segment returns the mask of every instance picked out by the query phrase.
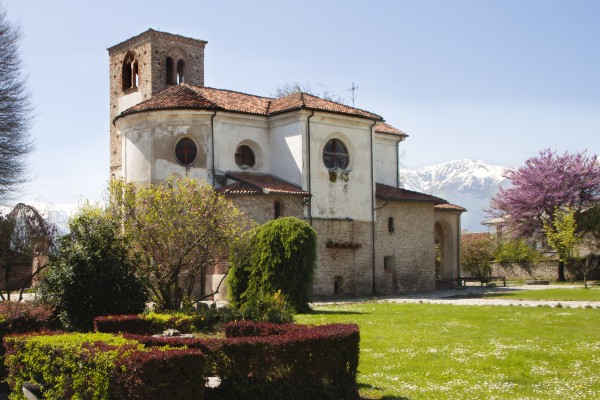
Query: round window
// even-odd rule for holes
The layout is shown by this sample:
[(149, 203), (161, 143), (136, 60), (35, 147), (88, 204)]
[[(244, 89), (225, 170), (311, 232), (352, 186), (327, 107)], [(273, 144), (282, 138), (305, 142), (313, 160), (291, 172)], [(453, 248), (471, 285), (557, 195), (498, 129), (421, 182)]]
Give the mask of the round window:
[(255, 156), (253, 150), (247, 145), (242, 145), (237, 148), (235, 155), (235, 161), (238, 166), (242, 166), (253, 167), (255, 164)]
[(191, 165), (194, 161), (197, 155), (197, 149), (196, 145), (192, 139), (188, 138), (181, 138), (177, 143), (175, 149), (175, 154), (177, 159), (180, 164), (185, 165)]
[(349, 159), (348, 152), (343, 142), (337, 139), (330, 139), (326, 144), (323, 151), (323, 161), (326, 167), (331, 169), (336, 168), (343, 169), (347, 168), (349, 163)]

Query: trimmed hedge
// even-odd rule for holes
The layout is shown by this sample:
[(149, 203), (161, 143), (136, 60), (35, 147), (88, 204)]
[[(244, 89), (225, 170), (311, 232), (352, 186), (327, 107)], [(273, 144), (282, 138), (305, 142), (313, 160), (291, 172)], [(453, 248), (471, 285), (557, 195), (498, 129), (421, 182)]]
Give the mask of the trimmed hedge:
[(138, 341), (147, 346), (185, 346), (203, 351), (212, 372), (220, 377), (222, 384), (217, 388), (207, 389), (206, 399), (253, 399), (260, 398), (264, 400), (285, 398), (289, 400), (304, 399), (357, 399), (356, 378), (359, 353), (359, 330), (357, 325), (337, 324), (314, 326), (288, 324), (284, 325), (243, 321), (225, 324), (226, 339), (204, 339), (158, 338), (135, 335), (123, 335), (127, 338)]
[[(12, 334), (41, 331), (53, 329), (57, 326), (58, 322), (54, 314), (54, 310), (50, 305), (21, 302), (12, 302), (4, 301), (0, 303), (0, 341), (5, 335)], [(4, 363), (5, 348), (0, 346), (0, 381), (4, 381), (7, 376), (7, 372)]]
[(145, 315), (102, 316), (94, 318), (94, 331), (104, 333), (119, 333), (124, 332), (141, 335), (151, 335), (161, 333), (168, 329), (176, 329), (183, 333), (189, 333), (193, 331), (194, 323), (192, 317), (183, 314), (179, 315), (161, 314), (152, 313)]
[(167, 398), (204, 399), (204, 358), (201, 352), (197, 350), (165, 348), (146, 348), (138, 342), (114, 335), (97, 333), (89, 334), (75, 334), (55, 333), (50, 335), (33, 335), (7, 336), (4, 341), (7, 351), (6, 364), (9, 371), (9, 385), (15, 390), (10, 399), (24, 399), (19, 389), (24, 381), (31, 381), (42, 386), (45, 399), (163, 399)]

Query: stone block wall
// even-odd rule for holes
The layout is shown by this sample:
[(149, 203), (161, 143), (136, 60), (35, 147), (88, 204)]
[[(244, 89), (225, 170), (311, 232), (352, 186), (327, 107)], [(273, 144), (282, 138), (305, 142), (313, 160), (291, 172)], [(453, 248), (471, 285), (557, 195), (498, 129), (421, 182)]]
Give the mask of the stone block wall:
[[(425, 203), (399, 202), (387, 202), (378, 200), (376, 218), (376, 293), (402, 293), (435, 290), (434, 215), (433, 204)], [(388, 218), (393, 218), (392, 233), (388, 228)]]
[(372, 294), (373, 271), (372, 266), (372, 224), (368, 222), (330, 219), (313, 219), (313, 228), (318, 232), (317, 257), (317, 265), (313, 289), (313, 295), (318, 296), (349, 295), (347, 296)]
[(279, 201), (282, 206), (282, 216), (291, 216), (304, 219), (304, 205), (302, 196), (282, 195), (276, 195), (231, 195), (226, 197), (235, 204), (235, 206), (258, 224), (263, 224), (275, 218), (275, 201)]

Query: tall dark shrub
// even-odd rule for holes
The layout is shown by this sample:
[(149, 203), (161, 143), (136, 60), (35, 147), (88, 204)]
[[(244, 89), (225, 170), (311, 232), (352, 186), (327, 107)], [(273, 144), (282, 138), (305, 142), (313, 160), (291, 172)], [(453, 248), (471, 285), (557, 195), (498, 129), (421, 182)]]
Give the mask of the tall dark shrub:
[(250, 259), (250, 270), (247, 290), (240, 296), (244, 302), (263, 295), (271, 295), (280, 290), (286, 297), (288, 302), (299, 312), (307, 311), (313, 279), (316, 257), (316, 232), (309, 224), (294, 217), (285, 217), (273, 220), (266, 223), (258, 228), (253, 244)]
[(55, 260), (51, 261), (50, 269), (43, 277), (40, 287), (40, 293), (43, 301), (55, 307), (62, 323), (68, 329), (87, 331), (92, 331), (94, 317), (102, 315), (140, 313), (144, 309), (148, 294), (143, 283), (134, 273), (135, 263), (129, 253), (129, 241), (120, 234), (120, 223), (109, 215), (102, 209), (86, 206), (69, 223), (70, 233), (59, 240), (59, 251)]

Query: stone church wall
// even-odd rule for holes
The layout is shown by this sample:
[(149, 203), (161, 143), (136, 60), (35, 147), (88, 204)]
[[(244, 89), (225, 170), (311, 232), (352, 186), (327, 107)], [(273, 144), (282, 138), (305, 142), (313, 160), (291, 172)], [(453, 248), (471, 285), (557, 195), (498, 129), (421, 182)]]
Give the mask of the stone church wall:
[[(428, 203), (392, 202), (377, 201), (376, 225), (376, 293), (402, 293), (435, 290), (435, 272), (433, 219), (434, 211), (433, 205)], [(393, 218), (393, 232), (388, 231), (388, 218)]]
[(317, 265), (312, 293), (316, 296), (349, 295), (366, 295), (372, 293), (372, 224), (368, 222), (326, 219), (313, 219), (313, 227), (318, 233), (317, 256)]
[(259, 224), (263, 224), (275, 218), (275, 201), (280, 201), (283, 205), (282, 216), (292, 216), (303, 219), (304, 211), (303, 199), (301, 196), (281, 195), (234, 195), (226, 197), (233, 202), (237, 208), (244, 212), (249, 217)]

